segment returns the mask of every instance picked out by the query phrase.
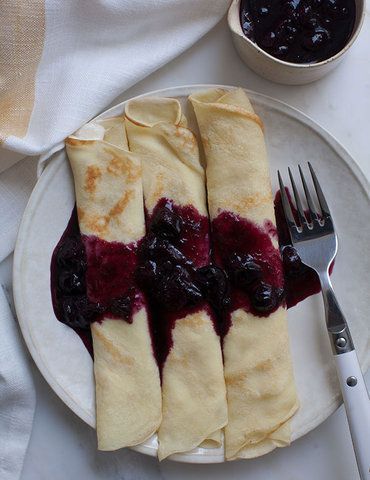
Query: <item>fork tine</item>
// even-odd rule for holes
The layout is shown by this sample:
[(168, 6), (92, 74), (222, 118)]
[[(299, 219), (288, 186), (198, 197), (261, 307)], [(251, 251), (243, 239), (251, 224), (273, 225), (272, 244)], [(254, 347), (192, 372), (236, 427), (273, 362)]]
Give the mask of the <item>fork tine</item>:
[(296, 225), (292, 210), (290, 204), (285, 188), (285, 187), (280, 174), (280, 171), (278, 171), (278, 178), (279, 182), (281, 199), (285, 217), (289, 227), (294, 226), (296, 227)]
[(309, 211), (311, 217), (311, 221), (315, 220), (319, 220), (311, 195), (309, 190), (302, 170), (300, 165), (298, 165), (299, 170), (306, 198)]
[(307, 224), (307, 220), (303, 209), (299, 194), (290, 168), (288, 168), (289, 175), (292, 186), (296, 204), (299, 220), (302, 227)]
[(326, 201), (320, 185), (317, 178), (312, 166), (310, 162), (308, 162), (308, 164), (315, 188), (319, 202), (323, 216), (327, 216), (330, 217), (330, 211), (328, 205)]

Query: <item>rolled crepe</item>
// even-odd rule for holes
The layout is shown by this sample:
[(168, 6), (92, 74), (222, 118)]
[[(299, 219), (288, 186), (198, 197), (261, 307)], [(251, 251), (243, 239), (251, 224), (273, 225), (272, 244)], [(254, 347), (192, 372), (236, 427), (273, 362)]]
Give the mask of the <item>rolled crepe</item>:
[[(200, 308), (175, 320), (172, 331), (172, 347), (164, 363), (162, 373), (162, 421), (158, 433), (158, 456), (161, 460), (174, 453), (188, 451), (199, 446), (221, 446), (221, 430), (227, 421), (226, 394), (223, 372), (222, 355), (219, 338), (215, 331), (209, 308)], [(192, 132), (186, 128), (186, 120), (182, 114), (180, 103), (176, 99), (156, 98), (146, 98), (129, 102), (126, 108), (126, 127), (130, 150), (143, 155), (143, 180), (145, 205), (149, 219), (160, 201), (165, 198), (178, 207), (192, 207), (200, 215), (205, 226), (205, 238), (200, 239), (206, 249), (198, 249), (198, 244), (190, 245), (190, 251), (185, 252), (198, 268), (209, 262), (208, 223), (204, 171), (200, 163), (197, 141)]]
[[(285, 307), (281, 306), (268, 316), (257, 316), (244, 308), (237, 308), (231, 312), (231, 325), (224, 339), (223, 347), (225, 376), (227, 391), (229, 421), (225, 429), (225, 455), (228, 460), (257, 457), (290, 443), (290, 420), (298, 407), (298, 403), (289, 348), (289, 342)], [(227, 91), (215, 89), (190, 96), (194, 108), (206, 157), (206, 166), (208, 201), (215, 241), (230, 241), (220, 237), (220, 232), (216, 232), (218, 215), (226, 214), (252, 223), (272, 247), (278, 249), (272, 196), (262, 123), (255, 113), (243, 89)], [(278, 256), (272, 252), (276, 262)]]
[[(145, 234), (145, 224), (141, 176), (141, 164), (138, 156), (128, 151), (123, 118), (116, 118), (88, 124), (66, 140), (66, 146), (74, 178), (79, 223), (87, 253), (87, 291), (90, 301), (100, 301), (102, 282), (109, 282), (104, 301), (110, 300), (109, 296), (121, 295), (133, 279), (134, 264), (131, 260), (130, 273), (126, 274), (126, 279), (114, 270), (118, 263), (135, 257), (138, 242)], [(102, 321), (93, 323), (91, 327), (93, 342), (98, 446), (99, 450), (113, 450), (123, 447), (136, 445), (144, 441), (158, 429), (161, 419), (161, 395), (159, 371), (153, 353), (145, 305), (138, 291), (134, 297), (140, 301), (134, 310), (132, 324), (122, 319), (113, 319), (108, 315)], [(100, 273), (104, 267), (102, 252), (111, 256), (107, 279), (98, 279), (97, 285), (89, 285), (89, 276), (95, 268)]]

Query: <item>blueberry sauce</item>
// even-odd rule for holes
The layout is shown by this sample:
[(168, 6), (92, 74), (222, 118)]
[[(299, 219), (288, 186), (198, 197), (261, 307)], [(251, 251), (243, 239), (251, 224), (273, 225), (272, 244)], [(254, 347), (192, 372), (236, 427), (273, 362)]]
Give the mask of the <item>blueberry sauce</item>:
[[(144, 303), (149, 305), (149, 319), (154, 353), (158, 364), (161, 369), (172, 345), (172, 329), (176, 320), (201, 309), (206, 309), (211, 314), (207, 301), (218, 294), (218, 281), (214, 274), (218, 269), (209, 267), (210, 246), (208, 217), (199, 214), (197, 210), (191, 206), (178, 206), (166, 199), (161, 199), (151, 214), (146, 216), (147, 234), (139, 244), (124, 244), (117, 242), (107, 242), (92, 236), (80, 235), (76, 210), (74, 209), (66, 230), (54, 250), (51, 265), (51, 290), (54, 309), (57, 319), (73, 328), (81, 337), (88, 349), (92, 353), (90, 326), (92, 322), (102, 320), (104, 315), (132, 322), (132, 313)], [(209, 280), (209, 271), (213, 273)], [(221, 278), (224, 273), (220, 270)]]
[[(83, 313), (78, 313), (72, 314), (79, 300), (83, 303), (88, 304), (86, 290), (85, 278), (86, 272), (86, 256), (80, 233), (76, 208), (74, 208), (66, 229), (55, 248), (52, 255), (51, 264), (51, 293), (53, 308), (57, 319), (70, 327), (78, 334), (91, 355), (93, 356), (92, 342), (90, 330), (87, 326), (90, 323), (84, 319)], [(63, 281), (67, 275), (73, 276), (78, 275), (80, 284), (78, 293), (71, 294), (69, 288), (67, 292), (63, 285)]]
[(107, 242), (92, 236), (80, 235), (76, 208), (74, 208), (68, 225), (60, 240), (54, 250), (51, 262), (51, 292), (54, 311), (58, 320), (74, 329), (88, 349), (92, 355), (92, 348), (90, 328), (91, 323), (102, 320), (104, 316), (115, 319), (122, 319), (128, 322), (132, 322), (132, 315), (142, 304), (142, 295), (135, 286), (133, 279), (136, 265), (137, 244), (131, 244), (125, 245), (118, 242)]
[(233, 213), (224, 211), (217, 216), (212, 222), (213, 248), (214, 262), (226, 272), (231, 286), (231, 297), (229, 301), (230, 306), (225, 309), (220, 319), (220, 330), (223, 337), (227, 332), (231, 324), (230, 312), (240, 308), (257, 316), (262, 317), (267, 316), (278, 308), (284, 301), (284, 275), (279, 251), (273, 244), (271, 238), (271, 231), (274, 237), (277, 233), (270, 222), (261, 227)]
[(241, 24), (244, 34), (269, 54), (282, 60), (295, 63), (315, 63), (326, 59), (338, 53), (345, 46), (353, 31), (356, 13), (355, 0), (242, 0), (241, 5), (240, 16)]
[(87, 265), (86, 276), (87, 297), (92, 302), (103, 307), (105, 312), (118, 317), (123, 318), (131, 324), (133, 310), (138, 309), (141, 305), (140, 293), (137, 289), (134, 282), (135, 273), (137, 265), (137, 255), (139, 244), (135, 243), (124, 244), (119, 242), (109, 242), (93, 236), (82, 235), (82, 240), (85, 248)]
[(157, 362), (161, 370), (172, 345), (172, 330), (176, 320), (201, 309), (207, 309), (206, 297), (204, 289), (203, 274), (197, 273), (209, 263), (210, 242), (209, 237), (209, 222), (207, 217), (202, 215), (192, 206), (176, 206), (172, 201), (162, 198), (157, 204), (152, 213), (146, 216), (147, 233), (139, 251), (139, 265), (136, 272), (136, 280), (146, 295), (149, 307), (149, 317), (152, 337), (152, 341)]
[[(270, 220), (259, 226), (230, 212), (222, 212), (212, 223), (212, 256), (210, 242), (210, 227), (208, 219), (191, 206), (179, 206), (164, 198), (160, 200), (151, 214), (146, 216), (146, 237), (137, 244), (124, 244), (117, 242), (107, 242), (92, 236), (80, 235), (75, 207), (67, 227), (53, 253), (51, 265), (51, 291), (54, 310), (58, 320), (75, 329), (92, 355), (90, 324), (95, 321), (101, 321), (106, 316), (131, 322), (133, 313), (143, 305), (148, 305), (148, 315), (154, 355), (161, 370), (172, 345), (172, 330), (177, 319), (205, 309), (212, 318), (216, 332), (222, 339), (230, 327), (232, 311), (241, 308), (259, 317), (266, 317), (284, 303), (290, 308), (321, 289), (315, 271), (303, 265), (291, 244), (282, 209), (280, 195), (276, 194), (275, 201), (277, 230)], [(280, 253), (273, 243), (273, 239), (279, 237)]]

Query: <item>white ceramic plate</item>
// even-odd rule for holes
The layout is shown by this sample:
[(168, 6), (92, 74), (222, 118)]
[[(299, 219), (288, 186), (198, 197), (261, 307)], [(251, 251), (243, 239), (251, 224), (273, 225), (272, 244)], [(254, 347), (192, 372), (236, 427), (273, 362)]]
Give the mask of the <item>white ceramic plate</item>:
[[(93, 427), (95, 422), (93, 367), (92, 360), (77, 335), (69, 328), (57, 321), (53, 312), (50, 293), (50, 261), (53, 250), (67, 224), (75, 200), (70, 169), (64, 150), (56, 154), (41, 176), (32, 194), (24, 215), (18, 237), (14, 260), (14, 295), (19, 322), (27, 345), (35, 362), (47, 381), (56, 393), (80, 418)], [(368, 321), (370, 317), (370, 295), (366, 279), (370, 270), (370, 256), (368, 252), (370, 225), (370, 202), (368, 185), (363, 175), (349, 155), (333, 137), (302, 113), (274, 99), (252, 92), (248, 92), (255, 108), (264, 121), (271, 168), (271, 176), (274, 190), (276, 190), (276, 169), (286, 171), (286, 167), (311, 160), (317, 171), (332, 210), (340, 240), (340, 246), (333, 277), (335, 288), (349, 322), (363, 370), (368, 368), (370, 361)], [(295, 375), (301, 407), (292, 424), (293, 440), (301, 437), (324, 421), (341, 403), (340, 393), (324, 322), (321, 298), (316, 294), (289, 311), (289, 328)], [(207, 449), (199, 448), (189, 453), (173, 455), (174, 460), (197, 463), (215, 463), (224, 461), (223, 449)], [(147, 94), (176, 97), (181, 101), (192, 127), (196, 129), (193, 112), (187, 103), (188, 94), (210, 87), (202, 85), (173, 88)], [(157, 442), (155, 436), (134, 449), (146, 454), (156, 455)], [(106, 117), (123, 114), (125, 103), (121, 103), (100, 115)]]

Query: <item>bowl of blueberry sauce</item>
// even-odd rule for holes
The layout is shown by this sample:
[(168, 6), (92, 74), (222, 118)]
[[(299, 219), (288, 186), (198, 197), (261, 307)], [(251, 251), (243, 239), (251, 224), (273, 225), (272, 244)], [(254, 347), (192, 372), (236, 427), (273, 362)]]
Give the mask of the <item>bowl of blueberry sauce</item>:
[(338, 65), (357, 37), (361, 28), (365, 12), (365, 0), (234, 0), (229, 8), (228, 21), (235, 47), (244, 62), (260, 75), (275, 82), (287, 84), (304, 84), (317, 80), (325, 75)]

